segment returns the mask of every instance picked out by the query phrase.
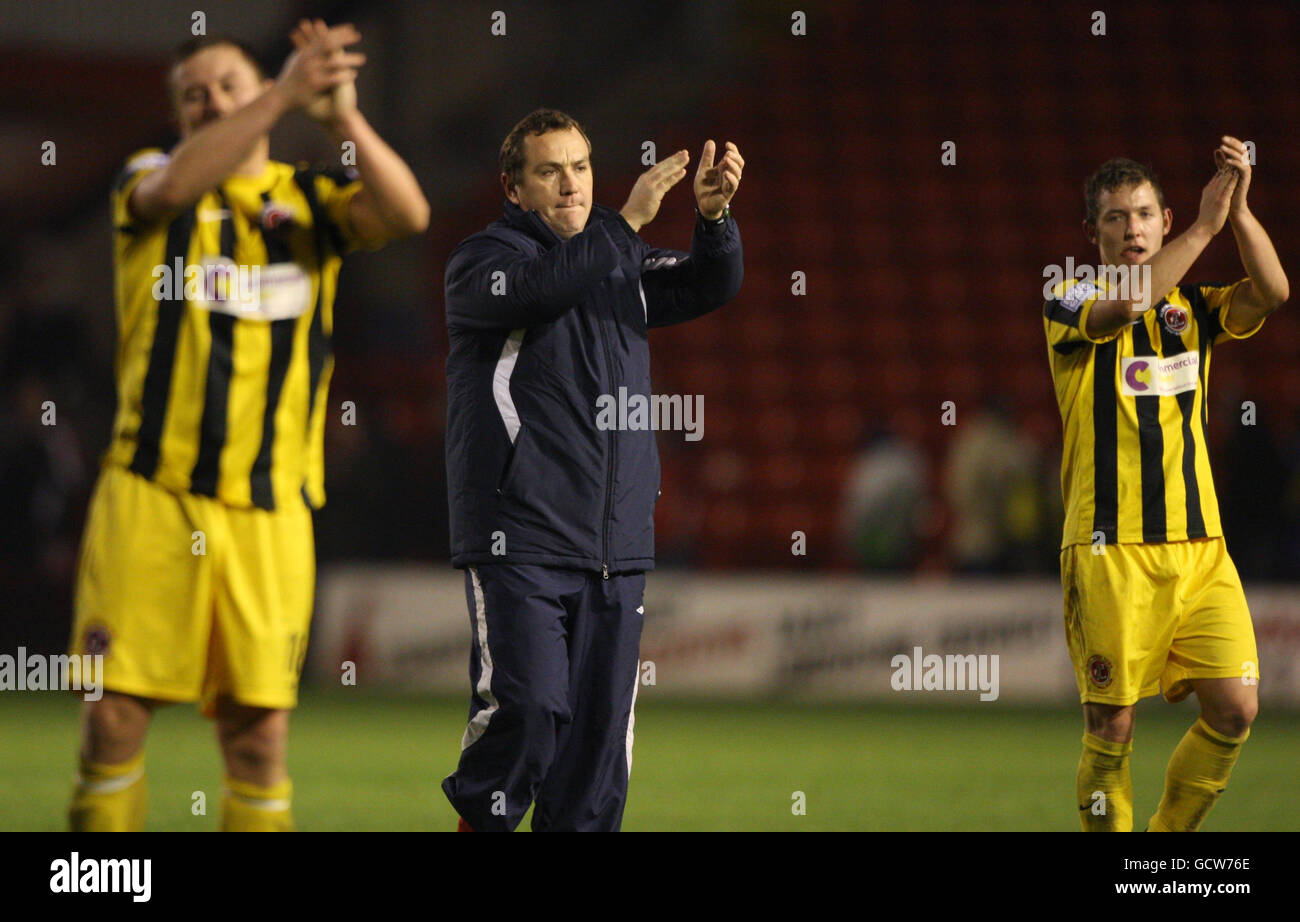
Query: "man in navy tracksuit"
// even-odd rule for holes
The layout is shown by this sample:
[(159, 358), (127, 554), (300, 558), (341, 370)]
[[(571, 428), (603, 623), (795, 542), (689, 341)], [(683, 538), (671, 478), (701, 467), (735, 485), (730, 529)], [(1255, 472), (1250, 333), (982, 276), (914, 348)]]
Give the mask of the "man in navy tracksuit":
[(514, 830), (534, 801), (533, 830), (618, 830), (622, 821), (631, 756), (645, 572), (654, 566), (653, 517), (660, 472), (654, 433), (649, 428), (607, 429), (598, 424), (598, 399), (620, 393), (651, 396), (647, 329), (699, 318), (737, 295), (743, 275), (741, 240), (728, 206), (740, 180), (744, 160), (731, 143), (716, 164), (713, 141), (707, 142), (693, 183), (698, 213), (690, 253), (650, 248), (636, 232), (655, 217), (664, 193), (686, 176), (689, 153), (681, 150), (641, 175), (620, 212), (592, 204), (591, 146), (576, 120), (542, 108), (514, 127), (500, 151), (506, 216), (458, 245), (447, 263), (445, 282), (449, 333), (447, 461), (453, 565), (464, 568), (472, 629), (470, 717), (457, 770), (442, 783), (466, 830)]

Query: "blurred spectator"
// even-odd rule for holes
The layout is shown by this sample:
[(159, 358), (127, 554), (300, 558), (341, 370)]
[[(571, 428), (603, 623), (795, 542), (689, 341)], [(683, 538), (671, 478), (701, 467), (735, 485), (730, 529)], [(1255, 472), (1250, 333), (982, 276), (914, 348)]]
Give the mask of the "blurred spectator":
[(1064, 520), (1064, 509), (1060, 482), (1061, 428), (1059, 417), (1045, 413), (1031, 413), (1022, 417), (1017, 436), (1025, 448), (1027, 464), (1024, 470), (1013, 475), (1004, 516), (1007, 542), (1006, 571), (1018, 573), (1058, 573), (1059, 553)]
[(947, 455), (942, 478), (943, 489), (951, 517), (949, 540), (950, 558), (959, 573), (1003, 573), (1012, 567), (1015, 546), (1033, 545), (1045, 522), (1040, 484), (1033, 443), (1015, 429), (1004, 406), (997, 399), (985, 401), (971, 419), (959, 421)]
[(870, 436), (849, 475), (844, 496), (844, 507), (841, 523), (841, 536), (857, 565), (868, 570), (906, 570), (915, 566), (920, 550), (920, 534), (930, 506), (928, 495), (928, 461), (913, 432), (916, 423), (906, 414), (898, 414), (890, 423)]

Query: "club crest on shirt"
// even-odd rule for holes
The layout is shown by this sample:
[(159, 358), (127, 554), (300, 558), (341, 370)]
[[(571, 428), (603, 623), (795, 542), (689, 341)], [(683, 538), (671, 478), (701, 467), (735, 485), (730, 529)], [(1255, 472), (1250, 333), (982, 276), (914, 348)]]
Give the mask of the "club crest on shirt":
[(1187, 329), (1188, 323), (1188, 314), (1186, 309), (1166, 303), (1160, 312), (1160, 317), (1166, 331), (1174, 335), (1179, 335)]
[(292, 228), (295, 222), (293, 209), (288, 204), (272, 201), (267, 201), (264, 206), (259, 217), (259, 222), (264, 232), (283, 234)]
[(1112, 664), (1107, 658), (1101, 655), (1093, 655), (1087, 662), (1086, 666), (1089, 678), (1093, 685), (1099, 688), (1106, 688), (1112, 683)]

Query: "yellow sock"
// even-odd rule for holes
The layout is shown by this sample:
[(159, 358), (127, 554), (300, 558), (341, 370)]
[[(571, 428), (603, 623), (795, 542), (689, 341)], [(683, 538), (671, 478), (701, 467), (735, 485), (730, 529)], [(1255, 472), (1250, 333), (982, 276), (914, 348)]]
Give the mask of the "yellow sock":
[(232, 832), (287, 832), (294, 830), (291, 812), (292, 782), (287, 778), (275, 785), (264, 787), (227, 776), (224, 782), (221, 815), (221, 830)]
[(147, 806), (147, 787), (144, 767), (145, 757), (142, 749), (136, 756), (123, 763), (114, 764), (96, 763), (82, 758), (78, 778), (69, 809), (69, 828), (73, 832), (143, 831)]
[(1230, 774), (1249, 732), (1239, 738), (1226, 737), (1212, 728), (1199, 717), (1176, 748), (1168, 764), (1164, 792), (1156, 813), (1149, 822), (1148, 831), (1196, 831), (1225, 788)]
[(1082, 828), (1084, 832), (1127, 832), (1132, 830), (1133, 794), (1129, 763), (1133, 742), (1121, 743), (1109, 741), (1085, 732), (1083, 739), (1083, 752), (1079, 763), (1076, 784), (1077, 800)]

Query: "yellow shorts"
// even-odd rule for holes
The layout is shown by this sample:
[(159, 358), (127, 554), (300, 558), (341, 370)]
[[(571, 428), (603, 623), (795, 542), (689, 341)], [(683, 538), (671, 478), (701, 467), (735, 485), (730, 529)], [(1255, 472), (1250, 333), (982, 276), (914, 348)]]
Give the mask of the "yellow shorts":
[(1072, 545), (1061, 552), (1066, 637), (1082, 701), (1126, 706), (1161, 692), (1168, 701), (1180, 701), (1192, 691), (1188, 679), (1233, 677), (1256, 683), (1259, 675), (1257, 649), (1250, 615), (1240, 579), (1222, 538), (1208, 540), (1145, 544), (1112, 544), (1095, 554), (1092, 545)]
[(212, 717), (219, 695), (252, 706), (281, 709), (296, 706), (298, 681), (306, 649), (314, 596), (315, 562), (311, 513), (305, 504), (281, 511), (234, 508), (207, 497), (171, 491), (112, 464), (103, 468), (90, 503), (79, 559), (71, 653), (103, 653), (104, 688), (132, 695), (175, 701), (201, 700), (204, 714)]

